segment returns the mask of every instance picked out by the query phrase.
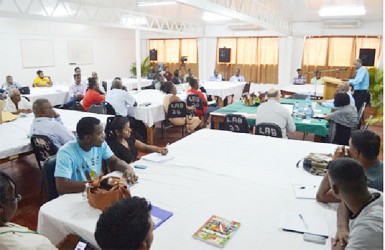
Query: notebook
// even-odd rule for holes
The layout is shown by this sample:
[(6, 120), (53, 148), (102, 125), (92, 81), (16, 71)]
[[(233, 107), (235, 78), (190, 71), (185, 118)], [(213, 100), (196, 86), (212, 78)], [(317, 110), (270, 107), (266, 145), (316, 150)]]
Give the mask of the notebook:
[(309, 213), (302, 211), (284, 211), (281, 216), (280, 226), (284, 231), (288, 231), (300, 233), (308, 233), (323, 236), (327, 238), (329, 234), (328, 231), (328, 226), (326, 220), (320, 216), (315, 216)]
[(318, 189), (319, 186), (315, 185), (292, 185), (295, 195), (297, 199), (316, 199), (316, 196)]
[(172, 212), (162, 209), (153, 205), (152, 204), (151, 214), (152, 220), (153, 218), (154, 225), (154, 229), (155, 229), (161, 225), (164, 222), (172, 216), (173, 214)]
[(239, 228), (241, 224), (238, 222), (229, 220), (219, 216), (213, 215), (207, 220), (201, 228), (200, 228), (193, 234), (193, 238), (197, 239), (212, 245), (223, 248), (229, 241), (234, 235)]

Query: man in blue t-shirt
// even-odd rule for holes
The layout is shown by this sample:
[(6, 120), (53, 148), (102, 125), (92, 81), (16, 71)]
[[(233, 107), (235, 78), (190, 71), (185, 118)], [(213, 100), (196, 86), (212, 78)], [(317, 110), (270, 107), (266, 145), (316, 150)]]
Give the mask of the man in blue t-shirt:
[(104, 139), (104, 130), (102, 125), (98, 119), (91, 117), (85, 117), (78, 121), (76, 132), (77, 130), (78, 139), (67, 143), (60, 148), (57, 154), (55, 173), (56, 184), (57, 190), (59, 194), (82, 192), (85, 188), (85, 185), (91, 176), (100, 176), (102, 173), (102, 160), (106, 160), (108, 168), (112, 171), (118, 170), (124, 173), (123, 176), (127, 177), (128, 183), (134, 183), (138, 180), (131, 166), (126, 163), (115, 156), (107, 144)]
[[(383, 190), (383, 162), (378, 159), (380, 149), (381, 139), (377, 134), (369, 130), (357, 130), (352, 132), (349, 142), (349, 149), (345, 151), (343, 147), (338, 147), (333, 157), (333, 160), (344, 157), (350, 157), (358, 161), (362, 166), (367, 178), (367, 184), (369, 188), (377, 189), (382, 192)], [(316, 199), (320, 202), (339, 202), (340, 200), (333, 196), (327, 174), (322, 181), (318, 191)]]

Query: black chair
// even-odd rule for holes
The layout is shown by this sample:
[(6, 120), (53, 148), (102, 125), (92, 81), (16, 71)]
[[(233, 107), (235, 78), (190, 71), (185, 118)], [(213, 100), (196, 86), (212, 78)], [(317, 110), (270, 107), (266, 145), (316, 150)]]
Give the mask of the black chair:
[[(42, 135), (32, 135), (31, 138), (31, 145), (37, 161), (39, 167), (42, 172), (42, 176), (43, 174), (44, 175), (43, 170), (43, 166), (48, 158), (51, 156), (56, 155), (58, 149), (56, 147), (53, 143), (49, 138), (49, 137)], [(41, 198), (43, 193), (44, 185), (44, 177), (45, 176), (43, 176), (41, 186)]]
[(245, 117), (245, 116), (238, 114), (229, 114), (225, 116), (224, 125), (224, 130), (240, 133), (250, 133), (250, 129), (246, 118)]
[(360, 129), (361, 125), (364, 112), (366, 106), (366, 102), (364, 102), (361, 106), (359, 110), (358, 111), (358, 122), (357, 129)]
[(187, 112), (187, 107), (186, 103), (182, 101), (177, 101), (179, 102), (173, 102), (169, 104), (168, 109), (166, 116), (166, 118), (162, 123), (162, 137), (167, 139), (166, 135), (166, 131), (171, 128), (178, 125), (173, 124), (169, 119), (172, 118), (184, 118), (186, 122), (182, 125), (180, 125), (182, 129), (182, 137), (184, 137), (188, 116), (192, 116), (192, 114)]
[[(202, 121), (201, 117), (204, 116), (204, 109), (203, 102), (199, 95), (195, 94), (189, 94), (186, 100), (187, 106), (192, 106), (196, 108), (196, 111), (200, 111), (201, 111), (202, 115), (200, 115), (200, 118)], [(197, 114), (195, 111), (195, 115), (197, 115)]]
[(106, 81), (102, 81), (102, 86), (106, 93), (107, 93), (108, 89), (107, 88), (107, 82)]
[(56, 183), (54, 175), (56, 164), (56, 155), (48, 158), (45, 163), (43, 167), (43, 176), (44, 186), (46, 191), (47, 197), (47, 201), (49, 201), (58, 197), (59, 195), (56, 188)]
[(334, 123), (336, 124), (336, 132), (332, 142), (333, 144), (344, 145), (348, 146), (349, 145), (349, 141), (351, 134), (351, 128), (349, 127), (344, 126), (338, 123)]
[(249, 94), (251, 84), (250, 83), (249, 81), (248, 83), (246, 83), (244, 87), (242, 92), (242, 96), (245, 95)]
[(90, 106), (89, 111), (89, 112), (99, 114), (103, 114), (114, 115), (116, 114), (115, 110), (112, 105), (107, 102), (103, 102), (99, 103), (95, 103)]
[(272, 137), (281, 138), (283, 137), (281, 128), (276, 124), (272, 123), (258, 123), (260, 124), (256, 124), (256, 130), (255, 134), (258, 135), (268, 136)]

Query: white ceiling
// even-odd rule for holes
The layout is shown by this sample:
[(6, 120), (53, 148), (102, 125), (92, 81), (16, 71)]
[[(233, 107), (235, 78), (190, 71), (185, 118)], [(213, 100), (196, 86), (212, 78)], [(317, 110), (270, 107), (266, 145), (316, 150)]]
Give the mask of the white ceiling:
[[(207, 10), (233, 18), (223, 23), (245, 22), (260, 26), (265, 29), (279, 31), (286, 34), (290, 34), (292, 22), (319, 22), (323, 19), (317, 15), (321, 7), (330, 6), (348, 6), (363, 5), (366, 9), (366, 15), (359, 17), (362, 22), (383, 21), (383, 0), (175, 0), (179, 3), (173, 5), (146, 7), (138, 7), (136, 2), (160, 2), (153, 0), (0, 0), (0, 16), (10, 16), (32, 18), (55, 18), (65, 21), (109, 24), (113, 26), (122, 25), (121, 20), (122, 16), (128, 16), (143, 15), (147, 20), (147, 26), (143, 29), (162, 31), (170, 29), (174, 32), (198, 32), (195, 26), (185, 27), (183, 23), (192, 23), (202, 27), (207, 23), (202, 20), (203, 12)], [(72, 12), (72, 16), (58, 16), (58, 12), (67, 13)], [(156, 21), (147, 18), (150, 16), (157, 16)], [(235, 6), (243, 6), (243, 9), (239, 9)], [(162, 21), (168, 24), (162, 26)], [(125, 22), (126, 27), (130, 26)]]

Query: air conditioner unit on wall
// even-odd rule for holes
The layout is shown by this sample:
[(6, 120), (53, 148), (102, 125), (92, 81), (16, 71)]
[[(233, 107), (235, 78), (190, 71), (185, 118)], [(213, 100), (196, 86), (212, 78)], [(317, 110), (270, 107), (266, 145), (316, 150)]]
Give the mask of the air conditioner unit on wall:
[(240, 22), (238, 23), (229, 23), (227, 24), (227, 28), (231, 30), (259, 30), (263, 29), (259, 26), (254, 24)]
[(329, 19), (325, 20), (322, 20), (322, 27), (325, 28), (357, 28), (361, 27), (361, 20), (359, 19)]

